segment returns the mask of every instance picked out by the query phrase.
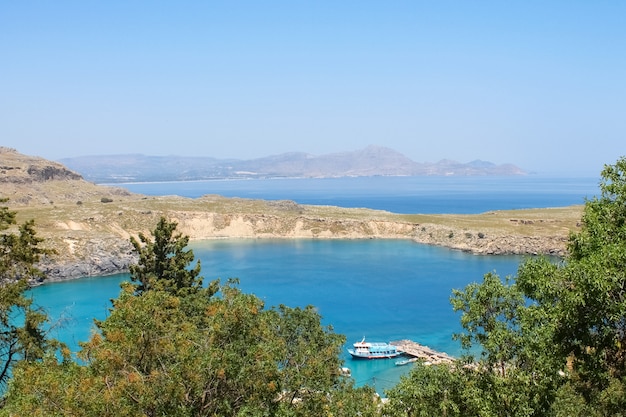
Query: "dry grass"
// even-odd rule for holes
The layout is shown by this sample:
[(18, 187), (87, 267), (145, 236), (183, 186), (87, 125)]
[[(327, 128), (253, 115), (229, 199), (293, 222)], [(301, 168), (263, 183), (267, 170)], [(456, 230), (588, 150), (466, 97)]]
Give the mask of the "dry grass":
[(450, 227), (455, 229), (486, 233), (495, 232), (499, 234), (527, 236), (567, 236), (570, 231), (575, 231), (579, 227), (584, 205), (567, 207), (497, 211), (468, 215), (412, 215), (400, 216), (409, 221), (421, 224), (433, 224)]
[[(497, 253), (507, 253), (506, 245), (522, 253), (532, 251), (532, 246), (541, 247), (541, 251), (562, 250), (570, 232), (578, 229), (583, 206), (525, 210), (496, 211), (473, 215), (398, 214), (377, 210), (301, 205), (288, 201), (270, 201), (223, 197), (212, 194), (195, 199), (172, 196), (155, 197), (132, 194), (120, 189), (99, 186), (81, 181), (52, 181), (39, 185), (46, 188), (41, 195), (31, 184), (18, 187), (15, 193), (19, 198), (9, 200), (9, 208), (17, 211), (19, 222), (34, 218), (39, 235), (46, 239), (46, 245), (66, 252), (75, 247), (91, 244), (110, 247), (112, 252), (118, 250), (120, 241), (128, 242), (129, 237), (152, 230), (162, 215), (180, 221), (183, 232), (195, 239), (218, 237), (312, 237), (357, 238), (385, 237), (410, 238), (425, 243), (490, 253), (494, 241), (499, 246)], [(543, 239), (543, 242), (519, 244), (521, 239)]]
[(106, 203), (93, 199), (77, 204), (71, 202), (11, 207), (18, 211), (18, 217), (23, 220), (34, 218), (38, 228), (44, 234), (57, 228), (60, 223), (73, 222), (90, 230), (103, 232), (109, 230), (112, 224), (116, 224), (131, 233), (151, 229), (161, 215), (170, 216), (174, 213), (210, 213), (275, 216), (285, 220), (305, 217), (323, 219), (329, 221), (367, 221), (371, 220), (445, 226), (457, 231), (466, 231), (474, 233), (492, 233), (527, 236), (567, 236), (570, 231), (576, 230), (580, 222), (583, 206), (556, 208), (497, 211), (471, 215), (451, 214), (440, 215), (432, 214), (417, 214), (407, 215), (367, 209), (356, 209), (327, 206), (310, 206), (291, 204), (280, 204), (259, 200), (226, 198), (218, 196), (206, 196), (196, 199), (192, 199), (173, 196), (163, 197), (148, 197), (137, 195), (115, 197), (113, 202)]

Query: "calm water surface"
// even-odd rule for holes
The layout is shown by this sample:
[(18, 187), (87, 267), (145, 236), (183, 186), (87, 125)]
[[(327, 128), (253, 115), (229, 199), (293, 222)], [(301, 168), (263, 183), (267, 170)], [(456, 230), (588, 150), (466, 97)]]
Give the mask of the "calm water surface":
[[(458, 330), (458, 316), (452, 312), (449, 302), (451, 288), (461, 288), (470, 282), (480, 280), (485, 272), (496, 271), (502, 275), (514, 274), (521, 258), (513, 256), (492, 257), (476, 256), (440, 248), (425, 246), (402, 240), (249, 240), (198, 241), (191, 246), (203, 265), (203, 274), (207, 282), (212, 279), (238, 277), (243, 291), (256, 294), (270, 306), (282, 303), (293, 307), (315, 305), (326, 324), (332, 325), (336, 332), (346, 335), (349, 344), (366, 337), (374, 341), (386, 341), (408, 338), (453, 354), (459, 354), (458, 345), (451, 340), (451, 335)], [(111, 299), (118, 295), (120, 282), (128, 279), (127, 273), (110, 277), (92, 278), (40, 286), (32, 290), (36, 303), (46, 307), (53, 319), (62, 319), (63, 326), (54, 332), (56, 336), (78, 350), (78, 342), (87, 340), (93, 328), (93, 318), (102, 319), (106, 317)], [(374, 384), (379, 389), (388, 388), (397, 382), (400, 374), (407, 371), (409, 367), (396, 367), (393, 360), (369, 361), (355, 361), (343, 354), (357, 384)]]
[(331, 205), (346, 207), (362, 207), (385, 210), (400, 213), (478, 213), (491, 210), (500, 210), (567, 206), (577, 204), (583, 204), (586, 197), (590, 198), (598, 192), (598, 178), (574, 178), (531, 176), (515, 177), (373, 177), (306, 179), (240, 180), (224, 180), (181, 182), (116, 184), (135, 192), (150, 195), (179, 195), (193, 198), (208, 194), (218, 194), (223, 196), (274, 200), (289, 199), (302, 204)]

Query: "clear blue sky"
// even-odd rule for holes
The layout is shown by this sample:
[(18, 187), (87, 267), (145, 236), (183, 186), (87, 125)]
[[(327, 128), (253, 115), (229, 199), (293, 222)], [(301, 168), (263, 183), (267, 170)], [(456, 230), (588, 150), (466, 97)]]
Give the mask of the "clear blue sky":
[(446, 158), (466, 162), (476, 159), (515, 164), (531, 171), (598, 174), (603, 165), (626, 155), (626, 2), (597, 0), (507, 1), (296, 1), (0, 1), (0, 145), (52, 159), (97, 154), (195, 155), (246, 159), (293, 151), (321, 154), (360, 149), (372, 143), (393, 148), (418, 162), (434, 162)]

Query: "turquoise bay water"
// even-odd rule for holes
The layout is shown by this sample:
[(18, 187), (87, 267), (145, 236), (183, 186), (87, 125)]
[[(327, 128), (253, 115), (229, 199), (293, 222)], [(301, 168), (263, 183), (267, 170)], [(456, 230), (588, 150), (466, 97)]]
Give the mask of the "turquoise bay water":
[[(275, 240), (269, 241), (248, 240), (244, 241), (212, 241), (195, 244), (194, 251), (201, 260), (205, 277), (239, 277), (241, 288), (260, 297), (269, 305), (285, 304), (291, 306), (315, 305), (326, 324), (332, 325), (335, 331), (347, 336), (347, 346), (365, 337), (373, 341), (388, 341), (408, 338), (454, 355), (460, 354), (457, 342), (452, 341), (451, 334), (460, 330), (458, 315), (453, 312), (449, 303), (452, 288), (461, 288), (473, 281), (480, 281), (485, 273), (494, 270), (503, 276), (515, 274), (521, 258), (517, 256), (487, 257), (416, 244), (406, 240), (360, 240), (352, 241), (330, 240)], [(396, 383), (401, 373), (408, 371), (409, 367), (397, 367), (394, 360), (351, 360), (344, 349), (344, 358), (357, 384), (375, 384), (378, 389), (389, 388)]]
[[(459, 331), (459, 316), (452, 312), (449, 299), (453, 288), (462, 288), (472, 281), (480, 281), (485, 273), (495, 271), (502, 276), (514, 275), (522, 258), (514, 256), (477, 256), (402, 240), (247, 240), (194, 241), (192, 248), (202, 263), (202, 271), (205, 281), (238, 277), (243, 291), (256, 294), (269, 306), (283, 304), (293, 307), (315, 305), (326, 323), (348, 338), (346, 347), (365, 336), (372, 341), (386, 341), (408, 338), (454, 355), (460, 354), (458, 344), (452, 340), (452, 333)], [(597, 193), (597, 180), (592, 178), (545, 178), (532, 176), (520, 178), (502, 177), (389, 177), (293, 180), (207, 181), (188, 183), (125, 184), (131, 191), (154, 195), (176, 194), (189, 197), (212, 194), (250, 198), (289, 199), (305, 204), (326, 204), (350, 207), (366, 207), (406, 213), (475, 213), (501, 209), (520, 209), (534, 207), (553, 207), (580, 204)], [(32, 290), (35, 302), (48, 310), (51, 317), (62, 324), (52, 334), (78, 350), (78, 341), (86, 341), (93, 329), (93, 319), (105, 319), (112, 299), (118, 296), (120, 282), (129, 278), (127, 274), (108, 277), (88, 278), (67, 282), (45, 284)], [(350, 359), (344, 348), (344, 358), (357, 384), (373, 384), (380, 392), (394, 385), (411, 366), (396, 367), (393, 360), (358, 361)]]
[[(293, 307), (315, 305), (326, 324), (332, 325), (335, 331), (346, 336), (349, 345), (365, 336), (371, 341), (387, 341), (408, 338), (454, 355), (459, 353), (458, 345), (450, 337), (458, 329), (458, 315), (453, 314), (449, 301), (452, 288), (461, 288), (470, 282), (480, 280), (486, 272), (495, 271), (503, 275), (514, 274), (521, 258), (516, 256), (486, 257), (417, 244), (403, 240), (250, 240), (223, 240), (196, 242), (191, 245), (197, 258), (201, 260), (205, 281), (238, 277), (243, 291), (256, 294), (269, 306), (285, 304)], [(86, 340), (93, 329), (93, 318), (105, 319), (111, 300), (119, 294), (119, 282), (129, 279), (127, 274), (43, 285), (32, 290), (36, 302), (45, 307), (53, 318), (62, 318), (64, 326), (55, 331), (55, 336), (77, 349), (77, 342)], [(372, 384), (381, 390), (392, 386), (409, 367), (396, 367), (393, 360), (367, 361), (352, 360), (344, 351), (344, 358), (357, 384)]]

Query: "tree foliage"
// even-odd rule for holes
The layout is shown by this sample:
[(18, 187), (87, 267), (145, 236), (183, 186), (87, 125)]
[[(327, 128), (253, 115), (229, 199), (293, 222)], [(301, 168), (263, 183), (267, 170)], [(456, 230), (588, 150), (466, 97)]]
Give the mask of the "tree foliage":
[(402, 415), (529, 416), (617, 416), (626, 414), (626, 159), (622, 158), (614, 165), (605, 166), (600, 184), (601, 195), (586, 202), (580, 231), (571, 234), (569, 241), (569, 254), (559, 262), (544, 257), (527, 259), (520, 267), (516, 278), (503, 280), (494, 273), (486, 274), (482, 282), (470, 284), (463, 290), (454, 290), (451, 300), (454, 309), (460, 312), (463, 332), (456, 336), (468, 351), (466, 366), (459, 369), (442, 365), (432, 368), (418, 367), (389, 393), (392, 415)]
[[(0, 206), (0, 385), (3, 389), (11, 374), (12, 367), (18, 360), (33, 361), (41, 358), (45, 352), (54, 343), (48, 341), (42, 326), (47, 320), (46, 314), (39, 309), (33, 307), (32, 300), (26, 296), (26, 292), (31, 282), (43, 280), (43, 274), (35, 266), (42, 255), (51, 252), (40, 247), (42, 239), (36, 236), (34, 221), (26, 221), (17, 227), (16, 213), (4, 206)], [(0, 204), (6, 203), (7, 199), (0, 199)], [(13, 230), (16, 225), (17, 231)]]
[(225, 416), (229, 415), (266, 416), (354, 415), (375, 416), (379, 406), (371, 389), (356, 389), (340, 375), (339, 351), (346, 339), (321, 324), (321, 318), (313, 307), (292, 308), (283, 305), (267, 309), (258, 297), (240, 292), (235, 279), (214, 288), (201, 288), (197, 272), (186, 275), (180, 272), (194, 259), (185, 248), (186, 238), (173, 234), (175, 225), (162, 220), (153, 233), (154, 242), (144, 238), (139, 267), (133, 267), (133, 277), (139, 284), (125, 283), (107, 318), (96, 323), (98, 330), (82, 346), (79, 363), (64, 361), (49, 356), (39, 363), (24, 363), (17, 367), (2, 413), (38, 416), (92, 415), (103, 416)]
[(187, 248), (189, 237), (176, 232), (177, 223), (173, 221), (168, 221), (165, 217), (161, 217), (150, 238), (141, 233), (139, 235), (139, 241), (131, 236), (131, 242), (139, 257), (138, 263), (130, 266), (131, 280), (138, 282), (137, 293), (142, 293), (151, 289), (165, 290), (176, 294), (193, 292), (202, 288), (203, 278), (199, 276), (201, 268), (199, 259), (193, 268), (189, 267), (194, 259), (193, 251)]

